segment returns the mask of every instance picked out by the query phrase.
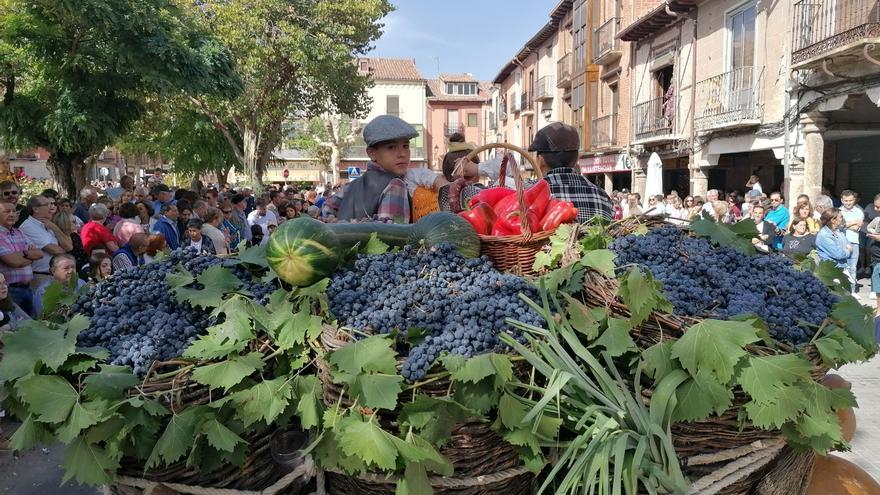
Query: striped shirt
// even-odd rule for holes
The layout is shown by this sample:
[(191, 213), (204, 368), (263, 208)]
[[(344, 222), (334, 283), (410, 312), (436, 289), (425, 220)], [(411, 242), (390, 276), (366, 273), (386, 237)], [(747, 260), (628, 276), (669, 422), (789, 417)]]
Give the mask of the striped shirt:
[[(16, 228), (8, 229), (0, 226), (0, 256), (16, 253), (22, 253), (34, 246), (23, 232)], [(23, 267), (15, 268), (0, 262), (0, 271), (4, 276), (8, 284), (30, 283), (33, 279), (33, 273), (31, 263)]]

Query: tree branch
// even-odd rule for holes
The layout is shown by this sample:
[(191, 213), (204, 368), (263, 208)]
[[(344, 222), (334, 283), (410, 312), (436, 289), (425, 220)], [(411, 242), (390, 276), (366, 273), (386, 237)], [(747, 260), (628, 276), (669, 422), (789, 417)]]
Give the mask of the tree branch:
[(189, 99), (199, 110), (211, 120), (214, 125), (223, 135), (227, 141), (236, 157), (243, 165), (244, 162), (244, 154), (241, 148), (228, 128), (218, 116), (208, 108), (206, 104), (200, 99), (196, 97), (190, 96)]

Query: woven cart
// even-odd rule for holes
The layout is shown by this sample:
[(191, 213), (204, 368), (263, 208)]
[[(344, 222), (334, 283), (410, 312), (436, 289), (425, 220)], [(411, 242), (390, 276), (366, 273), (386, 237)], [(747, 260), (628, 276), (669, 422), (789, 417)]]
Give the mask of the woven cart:
[[(522, 466), (519, 456), (512, 446), (491, 430), (489, 422), (469, 421), (455, 426), (451, 432), (449, 440), (439, 453), (450, 461), (454, 469), (454, 477), (429, 477), (435, 493), (469, 495), (524, 495), (529, 493), (534, 475)], [(372, 473), (356, 476), (338, 472), (327, 472), (328, 492), (337, 495), (391, 495), (395, 493), (398, 477)], [(322, 400), (329, 408), (338, 404), (347, 407), (355, 402), (346, 394), (344, 388), (332, 381), (331, 366), (323, 357), (318, 357), (316, 363), (322, 387)], [(320, 344), (324, 351), (330, 352), (346, 345), (351, 341), (351, 336), (345, 332), (332, 326), (325, 326), (320, 338)], [(443, 396), (450, 392), (452, 384), (447, 378), (421, 385), (418, 391), (433, 396)], [(387, 428), (396, 429), (396, 411), (378, 413), (381, 424)], [(404, 361), (398, 359), (398, 369)]]
[[(520, 222), (522, 234), (513, 236), (502, 236), (480, 235), (481, 247), (481, 254), (487, 255), (493, 262), (497, 269), (521, 275), (535, 275), (533, 268), (536, 254), (546, 245), (554, 231), (532, 233), (538, 226), (529, 225), (524, 197), (524, 185), (518, 169), (513, 175), (519, 207), (517, 212)], [(543, 179), (542, 173), (534, 157), (527, 151), (517, 146), (506, 143), (490, 143), (478, 147), (463, 158), (462, 162), (471, 160), (481, 152), (495, 148), (499, 148), (517, 152), (530, 162), (539, 181)], [(498, 187), (504, 187), (506, 174), (502, 171), (498, 180)]]

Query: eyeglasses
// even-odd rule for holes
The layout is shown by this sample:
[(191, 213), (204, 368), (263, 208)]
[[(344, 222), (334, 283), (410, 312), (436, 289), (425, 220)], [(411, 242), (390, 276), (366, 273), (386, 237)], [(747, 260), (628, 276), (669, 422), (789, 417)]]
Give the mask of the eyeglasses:
[(226, 214), (231, 214), (232, 211), (230, 210), (223, 210), (223, 213)]
[(781, 202), (781, 199), (779, 198), (771, 198), (770, 202)]
[(20, 192), (16, 191), (3, 191), (3, 196), (18, 196)]

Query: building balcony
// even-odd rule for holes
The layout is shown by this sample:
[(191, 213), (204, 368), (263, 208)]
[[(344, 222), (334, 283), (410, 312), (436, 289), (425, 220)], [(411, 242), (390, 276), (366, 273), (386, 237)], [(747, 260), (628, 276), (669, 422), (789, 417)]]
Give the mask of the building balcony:
[(534, 107), (534, 100), (532, 92), (524, 92), (521, 96), (521, 111), (523, 116), (533, 115), (535, 110)]
[(638, 104), (633, 107), (632, 114), (634, 144), (661, 141), (666, 141), (674, 139), (676, 131), (675, 127), (678, 96), (661, 97)]
[(444, 136), (448, 137), (454, 134), (458, 133), (463, 135), (465, 131), (463, 123), (449, 123), (447, 122), (444, 126)]
[(544, 76), (538, 79), (534, 94), (535, 101), (544, 101), (551, 100), (555, 97), (556, 89), (553, 76)]
[(501, 121), (506, 121), (508, 117), (508, 113), (506, 109), (507, 108), (499, 108), (498, 115), (498, 119)]
[(593, 148), (605, 148), (612, 147), (617, 145), (617, 130), (618, 114), (613, 114), (593, 119), (591, 125), (591, 142)]
[(593, 63), (600, 65), (606, 65), (614, 62), (620, 59), (622, 55), (622, 49), (617, 37), (620, 27), (621, 17), (613, 17), (604, 23), (593, 32)]
[(843, 58), (851, 56), (862, 58), (869, 45), (880, 43), (880, 0), (800, 0), (794, 4), (793, 40), (791, 69), (815, 68), (825, 59), (830, 57)]
[(763, 67), (741, 67), (698, 82), (696, 86), (696, 94), (694, 126), (697, 131), (705, 132), (757, 125), (761, 123), (763, 111), (761, 103), (761, 87), (763, 80)]
[(520, 94), (516, 94), (511, 98), (510, 105), (510, 113), (518, 113), (522, 110), (521, 104), (522, 102)]
[(495, 112), (489, 110), (488, 115), (488, 126), (487, 126), (489, 130), (495, 130), (498, 128), (498, 124), (496, 119), (495, 116)]
[(572, 53), (567, 53), (557, 61), (557, 87), (569, 87), (571, 82), (572, 70)]

